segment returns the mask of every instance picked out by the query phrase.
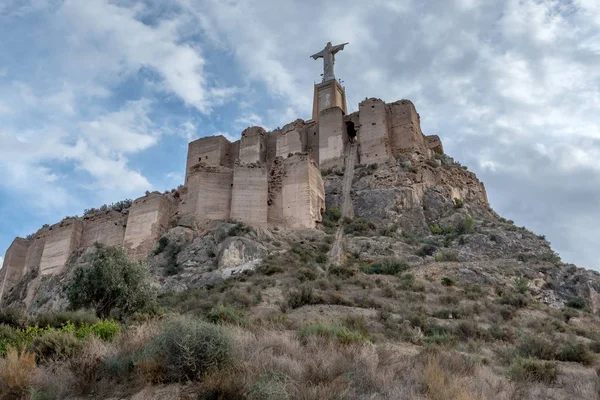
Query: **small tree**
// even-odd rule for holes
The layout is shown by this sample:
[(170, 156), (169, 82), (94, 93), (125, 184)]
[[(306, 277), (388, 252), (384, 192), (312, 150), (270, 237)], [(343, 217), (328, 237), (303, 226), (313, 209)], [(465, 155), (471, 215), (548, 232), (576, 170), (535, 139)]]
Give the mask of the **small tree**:
[(83, 263), (75, 266), (72, 272), (72, 278), (67, 285), (67, 295), (71, 308), (75, 309), (93, 307), (99, 317), (106, 317), (110, 315), (112, 310), (117, 309), (122, 317), (143, 309), (152, 307), (155, 300), (155, 294), (149, 284), (147, 267), (143, 264), (129, 260), (123, 250), (111, 247), (103, 247), (98, 249)]

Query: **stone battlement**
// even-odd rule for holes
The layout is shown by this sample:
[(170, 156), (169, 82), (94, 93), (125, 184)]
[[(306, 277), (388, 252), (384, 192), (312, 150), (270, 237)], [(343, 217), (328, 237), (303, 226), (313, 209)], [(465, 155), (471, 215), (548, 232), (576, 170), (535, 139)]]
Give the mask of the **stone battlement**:
[[(366, 164), (393, 162), (407, 156), (426, 159), (444, 151), (439, 136), (424, 136), (421, 130), (419, 116), (412, 102), (403, 100), (388, 104), (379, 99), (371, 98), (360, 102), (359, 111), (347, 116), (340, 107), (332, 107), (322, 110), (317, 121), (296, 120), (271, 132), (256, 126), (245, 129), (241, 135), (241, 139), (233, 143), (222, 136), (200, 138), (189, 143), (186, 165), (185, 185), (181, 190), (165, 194), (154, 192), (135, 200), (130, 208), (124, 212), (104, 211), (80, 218), (71, 218), (41, 229), (28, 239), (17, 238), (7, 250), (0, 276), (0, 300), (29, 270), (44, 275), (54, 275), (64, 271), (72, 254), (98, 243), (110, 246), (122, 246), (133, 259), (144, 260), (153, 249), (156, 242), (172, 223), (183, 218), (200, 225), (208, 221), (233, 219), (256, 227), (277, 226), (291, 228), (315, 228), (325, 209), (325, 191), (321, 171), (332, 167), (343, 168), (346, 151), (351, 142), (357, 144), (359, 164)], [(424, 175), (423, 181), (434, 179)]]

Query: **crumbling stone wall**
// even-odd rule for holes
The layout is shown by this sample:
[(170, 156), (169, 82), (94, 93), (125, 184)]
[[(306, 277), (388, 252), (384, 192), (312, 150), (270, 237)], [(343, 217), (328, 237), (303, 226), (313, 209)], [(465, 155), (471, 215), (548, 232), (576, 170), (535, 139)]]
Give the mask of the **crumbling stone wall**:
[(282, 205), (282, 210), (281, 214), (284, 226), (292, 228), (316, 228), (316, 222), (321, 221), (321, 214), (325, 207), (324, 185), (319, 168), (311, 159), (309, 154), (304, 153), (292, 156), (284, 160), (283, 165), (283, 174), (281, 186), (281, 200), (274, 202)]
[(225, 167), (213, 166), (202, 164), (197, 164), (192, 170), (188, 178), (187, 187), (187, 193), (183, 196), (183, 200), (179, 206), (179, 213), (182, 215), (193, 215), (199, 222), (209, 220), (226, 220), (230, 218), (233, 181), (233, 169)]
[(319, 129), (318, 133), (319, 139), (319, 164), (320, 168), (327, 168), (333, 166), (342, 166), (343, 164), (345, 127), (343, 113), (340, 108), (334, 107), (321, 112), (319, 118)]
[(265, 165), (260, 163), (246, 164), (237, 163), (234, 168), (231, 207), (231, 219), (249, 224), (255, 226), (266, 226), (267, 222), (268, 194), (268, 188), (267, 169)]
[(266, 163), (267, 141), (267, 132), (261, 127), (256, 126), (247, 128), (242, 132), (242, 136), (240, 144), (239, 156), (238, 158), (240, 162), (249, 164), (258, 162), (262, 163)]
[(130, 257), (137, 260), (142, 260), (146, 258), (150, 252), (155, 246), (158, 239), (168, 228), (169, 221), (173, 211), (171, 202), (167, 196), (154, 192), (135, 200), (129, 211), (124, 238), (124, 248)]
[(211, 165), (231, 166), (230, 162), (231, 158), (230, 155), (232, 151), (230, 142), (224, 136), (212, 136), (198, 139), (189, 143), (186, 166), (186, 180), (193, 166), (201, 162)]
[(113, 246), (117, 247), (122, 246), (125, 234), (127, 222), (127, 213), (110, 210), (111, 211), (101, 212), (88, 216), (83, 216), (83, 229), (80, 247), (85, 248), (93, 245), (97, 243), (109, 246)]
[(397, 157), (407, 153), (413, 153), (426, 154), (426, 149), (420, 125), (420, 118), (415, 108), (413, 103), (408, 100), (400, 100), (388, 105), (388, 116), (390, 123), (390, 145), (392, 154)]
[(380, 99), (371, 98), (363, 101), (359, 105), (359, 114), (360, 128), (359, 132), (360, 152), (360, 164), (368, 164), (386, 162), (390, 157), (388, 133), (389, 130), (386, 104)]
[(25, 271), (27, 252), (31, 241), (21, 238), (15, 238), (11, 245), (6, 252), (6, 253), (0, 274), (0, 304), (2, 303), (2, 299), (6, 293), (15, 286), (24, 275)]
[(273, 160), (268, 176), (268, 223), (273, 225), (282, 226), (286, 223), (283, 216), (283, 197), (282, 192), (283, 188), (284, 168), (284, 157), (278, 157)]
[(444, 154), (443, 146), (441, 140), (438, 135), (427, 135), (429, 136), (425, 136), (425, 140), (427, 148), (433, 151), (434, 153), (442, 155)]
[(276, 132), (276, 150), (275, 155), (286, 158), (289, 154), (293, 154), (299, 152), (304, 152), (306, 148), (306, 144), (307, 140), (306, 135), (306, 125), (303, 120), (299, 119), (286, 125)]
[(65, 269), (73, 252), (78, 249), (80, 243), (83, 227), (83, 223), (78, 219), (73, 218), (66, 219), (48, 228), (49, 234), (46, 238), (40, 262), (40, 275), (52, 275), (60, 273)]

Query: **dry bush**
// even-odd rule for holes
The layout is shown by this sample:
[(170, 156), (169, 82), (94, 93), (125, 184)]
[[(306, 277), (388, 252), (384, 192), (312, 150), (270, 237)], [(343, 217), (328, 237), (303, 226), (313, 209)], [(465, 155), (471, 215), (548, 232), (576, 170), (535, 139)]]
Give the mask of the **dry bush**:
[(7, 350), (6, 358), (0, 360), (0, 398), (19, 398), (27, 393), (32, 377), (39, 372), (35, 359), (35, 354), (24, 351), (26, 350), (17, 351), (14, 347)]
[(70, 393), (72, 393), (74, 388), (78, 386), (78, 381), (76, 375), (70, 370), (68, 361), (55, 361), (40, 366), (39, 373), (33, 376), (31, 383), (31, 388), (39, 396), (34, 398), (60, 399), (67, 398)]
[[(465, 383), (452, 374), (452, 372), (445, 369), (440, 361), (439, 355), (430, 355), (427, 361), (424, 373), (424, 378), (427, 389), (428, 397), (432, 400), (464, 400), (485, 399), (485, 397), (470, 394), (466, 387)], [(451, 359), (448, 357), (445, 362)]]

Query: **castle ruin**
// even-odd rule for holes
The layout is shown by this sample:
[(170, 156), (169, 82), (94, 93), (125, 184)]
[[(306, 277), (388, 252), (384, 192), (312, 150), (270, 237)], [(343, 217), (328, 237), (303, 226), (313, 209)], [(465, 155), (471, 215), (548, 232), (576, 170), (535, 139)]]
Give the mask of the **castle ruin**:
[(163, 194), (153, 192), (135, 200), (129, 209), (122, 212), (108, 211), (78, 218), (68, 218), (56, 224), (42, 228), (28, 239), (16, 238), (7, 251), (0, 274), (0, 300), (30, 271), (43, 275), (54, 275), (64, 271), (73, 253), (97, 243), (113, 246), (122, 246), (131, 257), (138, 260), (146, 259), (163, 233), (179, 220), (193, 221), (198, 226), (212, 220), (234, 220), (256, 227), (276, 226), (281, 228), (308, 229), (316, 228), (325, 209), (325, 191), (321, 171), (332, 169), (343, 170), (346, 158), (351, 156), (360, 164), (392, 163), (401, 158), (431, 158), (436, 153), (443, 154), (442, 144), (438, 136), (425, 136), (421, 131), (419, 115), (411, 101), (403, 100), (388, 104), (376, 98), (366, 99), (359, 104), (357, 113), (347, 114), (345, 90), (336, 79), (330, 80), (314, 86), (313, 119), (306, 121), (299, 119), (270, 132), (256, 126), (245, 129), (239, 141), (231, 142), (222, 136), (204, 137), (189, 143), (184, 186), (178, 190)]

